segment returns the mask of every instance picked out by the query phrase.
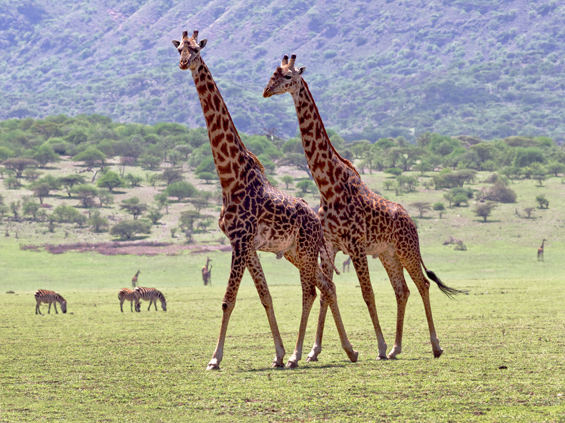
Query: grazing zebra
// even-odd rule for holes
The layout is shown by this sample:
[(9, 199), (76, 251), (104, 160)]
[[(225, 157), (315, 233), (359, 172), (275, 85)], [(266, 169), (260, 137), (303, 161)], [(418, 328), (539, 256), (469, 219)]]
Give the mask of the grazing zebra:
[(135, 301), (135, 311), (140, 313), (140, 294), (136, 291), (126, 288), (124, 288), (119, 291), (118, 298), (120, 301), (120, 308), (123, 313), (123, 304), (125, 300), (130, 301), (130, 309), (133, 313), (133, 305)]
[(54, 305), (55, 311), (58, 314), (56, 303), (60, 303), (63, 314), (67, 312), (67, 303), (65, 299), (59, 294), (53, 291), (39, 289), (35, 293), (36, 305), (35, 310), (35, 314), (43, 315), (40, 311), (40, 303), (49, 303), (49, 307), (48, 312), (50, 315), (50, 309), (52, 304)]
[(141, 299), (145, 301), (150, 301), (148, 311), (150, 310), (152, 303), (155, 305), (155, 309), (157, 312), (157, 307), (156, 303), (158, 299), (161, 302), (162, 310), (166, 312), (166, 307), (167, 303), (165, 297), (161, 292), (154, 288), (136, 287), (135, 291), (139, 293)]

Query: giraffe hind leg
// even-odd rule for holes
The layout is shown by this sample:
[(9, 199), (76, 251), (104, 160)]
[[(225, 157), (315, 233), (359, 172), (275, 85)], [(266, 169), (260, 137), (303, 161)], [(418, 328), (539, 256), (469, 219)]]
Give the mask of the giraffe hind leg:
[[(320, 308), (318, 317), (318, 321), (315, 340), (312, 348), (306, 359), (307, 362), (311, 362), (318, 361), (318, 356), (322, 350), (322, 343), (325, 321), (329, 304), (327, 296), (321, 291), (320, 304)], [(329, 256), (326, 260), (322, 260), (322, 268), (325, 275), (328, 275), (330, 282), (333, 286), (332, 277), (333, 279), (333, 269), (336, 254), (333, 248), (329, 247), (328, 252)]]
[(386, 356), (390, 359), (395, 359), (402, 350), (402, 345), (403, 329), (406, 305), (410, 294), (404, 275), (404, 269), (397, 255), (392, 256), (388, 253), (383, 253), (378, 256), (388, 275), (390, 281), (395, 293), (397, 305), (397, 320), (395, 342), (391, 352)]
[(439, 358), (442, 354), (443, 350), (440, 346), (439, 340), (436, 334), (429, 295), (429, 283), (425, 277), (421, 267), (420, 260), (406, 260), (403, 264), (413, 281), (416, 285), (423, 300), (426, 317), (428, 324), (433, 354), (435, 358)]
[(284, 254), (285, 258), (299, 270), (302, 290), (302, 311), (297, 340), (293, 354), (286, 363), (286, 368), (297, 368), (302, 357), (304, 339), (309, 316), (312, 306), (317, 295), (315, 290), (316, 284), (315, 279), (318, 271), (317, 256), (309, 259), (303, 256), (301, 260), (298, 260), (294, 253), (288, 252)]

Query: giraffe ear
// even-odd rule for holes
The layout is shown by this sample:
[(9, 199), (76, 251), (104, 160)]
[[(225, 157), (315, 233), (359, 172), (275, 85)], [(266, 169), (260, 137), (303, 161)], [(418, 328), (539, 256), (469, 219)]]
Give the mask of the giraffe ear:
[(178, 40), (172, 40), (173, 45), (177, 48), (179, 47), (180, 43)]
[(200, 41), (199, 45), (201, 49), (205, 47), (207, 43), (207, 39), (204, 39)]
[(301, 75), (303, 74), (306, 69), (306, 67), (300, 67), (299, 70), (298, 74)]

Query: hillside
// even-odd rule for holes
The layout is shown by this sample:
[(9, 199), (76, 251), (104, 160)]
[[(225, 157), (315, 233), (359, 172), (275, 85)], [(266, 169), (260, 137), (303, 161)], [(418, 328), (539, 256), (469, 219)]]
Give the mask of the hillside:
[(565, 89), (563, 20), (565, 7), (555, 0), (445, 0), (436, 2), (388, 0), (350, 2), (293, 0), (284, 2), (245, 0), (190, 2), (151, 0), (95, 0), (79, 3), (67, 0), (1, 0), (0, 5), (0, 119), (100, 113), (118, 121), (153, 124), (161, 121), (182, 123), (194, 127), (203, 125), (202, 115), (190, 73), (178, 70), (178, 56), (170, 41), (179, 38), (182, 30), (200, 29), (201, 37), (210, 40), (203, 54), (220, 87), (239, 130), (258, 134), (273, 127), (280, 135), (293, 136), (297, 130), (296, 117), (290, 97), (263, 100), (261, 91), (284, 53), (297, 53), (297, 66), (307, 66), (306, 77), (327, 126), (336, 129), (347, 139), (370, 139), (402, 135), (407, 138), (429, 131), (450, 135), (468, 134), (487, 139), (517, 135), (546, 135), (562, 142), (565, 132), (563, 99)]

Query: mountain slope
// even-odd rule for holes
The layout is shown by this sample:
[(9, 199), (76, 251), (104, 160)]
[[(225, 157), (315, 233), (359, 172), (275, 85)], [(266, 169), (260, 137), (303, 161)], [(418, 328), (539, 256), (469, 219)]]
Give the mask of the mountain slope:
[(274, 127), (280, 135), (295, 135), (297, 124), (290, 96), (262, 99), (261, 91), (284, 53), (297, 53), (297, 66), (307, 66), (306, 77), (326, 124), (350, 139), (403, 135), (408, 138), (430, 130), (450, 135), (466, 134), (489, 138), (518, 134), (547, 135), (562, 141), (565, 132), (563, 100), (565, 77), (563, 60), (565, 31), (562, 27), (565, 7), (555, 1), (501, 0), (447, 0), (434, 2), (389, 0), (348, 2), (292, 0), (285, 2), (250, 0), (174, 1), (150, 0), (93, 0), (81, 3), (65, 0), (3, 0), (0, 4), (0, 78), (0, 119), (58, 114), (100, 113), (122, 121), (146, 123), (169, 121), (200, 127), (204, 122), (190, 73), (178, 70), (178, 56), (170, 40), (179, 38), (183, 30), (199, 29), (201, 37), (210, 41), (202, 53), (219, 85), (239, 130), (251, 133)]

